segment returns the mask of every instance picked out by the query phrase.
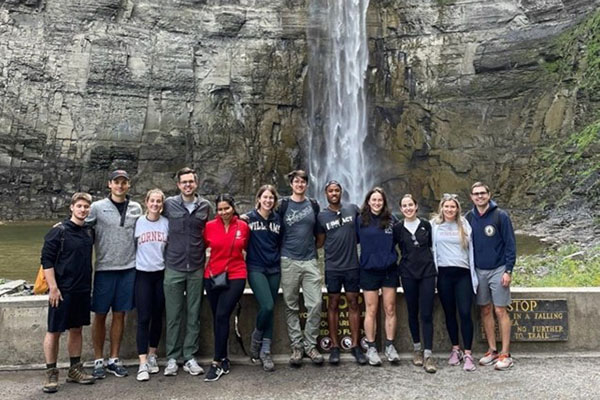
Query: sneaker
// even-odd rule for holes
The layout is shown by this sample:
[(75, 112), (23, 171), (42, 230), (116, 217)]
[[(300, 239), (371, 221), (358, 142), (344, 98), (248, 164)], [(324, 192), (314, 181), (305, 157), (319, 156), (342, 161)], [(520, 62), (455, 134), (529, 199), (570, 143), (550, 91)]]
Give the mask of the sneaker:
[(513, 367), (513, 361), (509, 352), (508, 354), (503, 353), (498, 356), (497, 361), (495, 365), (495, 369), (503, 371), (503, 370), (507, 370)]
[(463, 367), (464, 371), (469, 371), (467, 372), (474, 371), (475, 371), (476, 367), (473, 358), (471, 354), (465, 354), (464, 357), (464, 365)]
[(206, 375), (204, 380), (207, 382), (217, 381), (221, 376), (223, 373), (223, 371), (220, 366), (219, 367), (216, 363), (212, 363)]
[(42, 388), (43, 392), (48, 393), (53, 393), (57, 392), (58, 388), (58, 384), (59, 370), (56, 368), (50, 368), (46, 370), (46, 377), (45, 382)]
[(324, 358), (316, 348), (317, 347), (313, 347), (307, 352), (307, 356), (311, 359), (312, 363), (316, 365), (322, 365), (324, 361)]
[(221, 368), (223, 372), (225, 375), (229, 374), (230, 370), (230, 361), (228, 358), (224, 358), (221, 362)]
[(351, 348), (351, 352), (355, 359), (358, 364), (363, 365), (367, 363), (367, 359), (365, 355), (359, 346), (356, 346)]
[(398, 363), (400, 360), (398, 353), (393, 344), (389, 344), (385, 349), (385, 355), (387, 359), (390, 363)]
[(176, 359), (172, 358), (170, 359), (169, 359), (164, 371), (164, 376), (176, 376), (178, 372), (178, 367)]
[(94, 368), (92, 372), (92, 376), (97, 380), (100, 379), (104, 379), (106, 376), (106, 374), (103, 362), (99, 362), (94, 364)]
[(459, 366), (463, 358), (463, 354), (462, 350), (458, 349), (452, 349), (450, 356), (448, 360), (448, 364), (452, 366)]
[(413, 356), (413, 360), (412, 358), (413, 365), (420, 367), (424, 365), (424, 358), (423, 351), (414, 351)]
[(437, 365), (435, 360), (432, 356), (428, 356), (430, 357), (425, 358), (423, 366), (425, 371), (428, 373), (436, 373), (437, 369)]
[(148, 357), (147, 361), (148, 369), (150, 374), (156, 374), (159, 372), (159, 368), (157, 360), (157, 356), (154, 354), (150, 354)]
[(261, 352), (259, 355), (261, 361), (263, 366), (263, 370), (269, 372), (274, 371), (275, 368), (273, 360), (270, 352)]
[(95, 383), (95, 378), (91, 375), (86, 372), (83, 368), (83, 363), (79, 362), (69, 368), (68, 373), (66, 380), (68, 382), (83, 384), (91, 384)]
[(136, 379), (141, 382), (144, 381), (148, 381), (150, 378), (149, 366), (148, 363), (142, 363), (144, 364), (140, 364), (137, 374)]
[(301, 366), (304, 353), (303, 349), (299, 347), (295, 347), (292, 349), (292, 353), (290, 358), (289, 363), (292, 366)]
[(366, 357), (368, 361), (369, 364), (373, 366), (380, 366), (382, 363), (381, 359), (378, 353), (376, 348), (374, 347), (369, 346), (367, 350)]
[(127, 369), (123, 366), (122, 362), (118, 359), (116, 359), (114, 363), (109, 363), (107, 367), (107, 371), (113, 374), (117, 377), (125, 377), (129, 374), (128, 373)]
[(260, 338), (261, 333), (260, 333), (255, 329), (252, 334), (251, 336), (250, 349), (250, 356), (253, 361), (259, 359), (260, 355), (260, 350), (262, 345), (262, 341)]
[(497, 351), (495, 350), (488, 350), (483, 357), (479, 360), (479, 364), (483, 366), (487, 366), (495, 364), (499, 356)]
[(204, 371), (202, 367), (198, 365), (197, 361), (193, 358), (192, 358), (188, 360), (187, 360), (184, 365), (183, 370), (193, 376), (196, 376), (201, 374), (205, 372)]
[(339, 347), (333, 347), (330, 352), (329, 359), (329, 363), (335, 365), (339, 364), (340, 360), (340, 351)]

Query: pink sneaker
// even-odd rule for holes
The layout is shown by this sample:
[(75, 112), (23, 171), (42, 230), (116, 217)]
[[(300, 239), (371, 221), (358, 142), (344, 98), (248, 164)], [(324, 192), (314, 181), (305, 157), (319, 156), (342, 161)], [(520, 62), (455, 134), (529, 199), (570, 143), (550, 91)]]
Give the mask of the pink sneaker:
[(464, 371), (474, 371), (476, 368), (473, 358), (471, 354), (465, 354), (464, 357), (464, 365), (463, 367)]
[(462, 350), (458, 349), (453, 349), (451, 352), (448, 362), (449, 365), (456, 366), (460, 365), (461, 362), (463, 358), (463, 354)]

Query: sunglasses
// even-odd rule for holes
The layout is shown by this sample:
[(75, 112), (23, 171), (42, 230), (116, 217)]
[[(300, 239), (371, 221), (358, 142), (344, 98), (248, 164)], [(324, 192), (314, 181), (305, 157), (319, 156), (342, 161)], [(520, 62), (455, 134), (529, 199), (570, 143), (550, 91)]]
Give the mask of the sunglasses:
[(484, 196), (488, 194), (488, 192), (484, 191), (480, 191), (482, 192), (473, 192), (472, 195), (473, 196), (477, 197), (482, 196)]

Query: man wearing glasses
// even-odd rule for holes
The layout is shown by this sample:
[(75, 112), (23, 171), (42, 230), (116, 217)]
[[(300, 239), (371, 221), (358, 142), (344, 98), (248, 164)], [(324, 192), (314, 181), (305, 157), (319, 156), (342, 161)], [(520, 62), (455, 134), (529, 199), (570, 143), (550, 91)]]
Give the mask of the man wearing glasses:
[[(178, 369), (177, 360), (182, 358), (184, 362), (184, 371), (192, 375), (198, 375), (204, 372), (194, 357), (198, 349), (200, 325), (199, 318), (203, 288), (203, 270), (205, 263), (205, 247), (203, 239), (203, 233), (210, 214), (210, 206), (207, 200), (197, 195), (198, 177), (193, 169), (183, 168), (176, 173), (176, 184), (181, 194), (165, 199), (163, 214), (169, 221), (169, 240), (165, 252), (165, 265), (164, 286), (166, 317), (166, 349), (168, 362), (164, 372), (165, 377), (177, 375)], [(186, 324), (182, 335), (182, 315), (186, 315)]]
[[(488, 186), (481, 182), (475, 182), (471, 188), (471, 198), (474, 205), (473, 209), (465, 215), (473, 230), (473, 240), (475, 268), (479, 282), (476, 298), (477, 303), (481, 310), (481, 317), (489, 348), (484, 357), (479, 360), (480, 365), (495, 365), (496, 370), (505, 370), (511, 368), (513, 363), (510, 353), (511, 322), (506, 308), (511, 303), (510, 288), (512, 273), (516, 258), (516, 249), (514, 231), (510, 218), (507, 213), (499, 208), (495, 202), (491, 200), (491, 194)], [(500, 354), (497, 350), (495, 332), (494, 313), (497, 318), (501, 337), (502, 347)]]
[(359, 364), (366, 364), (367, 360), (359, 345), (360, 335), (359, 282), (359, 270), (355, 224), (359, 209), (355, 204), (342, 205), (341, 201), (342, 193), (342, 185), (333, 179), (326, 184), (325, 191), (329, 206), (318, 214), (318, 225), (319, 231), (317, 243), (318, 247), (325, 246), (325, 281), (328, 292), (328, 305), (327, 309), (329, 330), (332, 344), (329, 359), (330, 364), (338, 364), (340, 360), (340, 346), (338, 334), (339, 308), (342, 286), (344, 287), (348, 308), (348, 312), (351, 337), (351, 353)]

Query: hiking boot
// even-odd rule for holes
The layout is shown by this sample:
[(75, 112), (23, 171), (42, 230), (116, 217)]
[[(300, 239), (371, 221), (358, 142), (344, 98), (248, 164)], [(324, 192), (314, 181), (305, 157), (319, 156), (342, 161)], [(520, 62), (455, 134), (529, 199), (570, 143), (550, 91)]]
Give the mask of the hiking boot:
[(448, 364), (452, 366), (459, 366), (463, 358), (463, 354), (462, 350), (458, 349), (452, 349), (450, 356), (448, 360)]
[(304, 353), (303, 349), (299, 347), (295, 347), (292, 349), (292, 353), (290, 358), (289, 363), (292, 366), (301, 366)]
[(329, 359), (329, 363), (335, 365), (339, 364), (340, 360), (340, 351), (339, 347), (333, 347), (330, 352)]
[(508, 354), (503, 353), (498, 356), (497, 361), (495, 365), (495, 369), (503, 371), (503, 370), (507, 370), (513, 367), (513, 361), (509, 352)]
[(216, 381), (220, 378), (223, 373), (223, 371), (220, 366), (219, 367), (216, 363), (212, 363), (208, 371), (205, 376), (205, 381), (208, 382)]
[(46, 377), (45, 382), (42, 388), (43, 392), (48, 393), (53, 393), (57, 392), (58, 388), (58, 384), (59, 370), (56, 368), (50, 368), (46, 370)]
[(436, 373), (437, 369), (437, 367), (435, 359), (431, 356), (430, 356), (426, 358), (425, 358), (423, 366), (424, 366), (424, 370), (428, 373)]
[(183, 368), (184, 371), (189, 373), (190, 375), (195, 376), (202, 374), (204, 371), (202, 367), (198, 365), (197, 361), (193, 358), (187, 360), (184, 365)]
[(317, 347), (313, 347), (307, 352), (307, 356), (311, 359), (312, 363), (316, 365), (322, 365), (324, 361), (324, 358), (316, 348)]
[(274, 371), (275, 368), (273, 360), (270, 352), (261, 352), (259, 356), (263, 366), (263, 370), (269, 372)]
[(92, 376), (97, 380), (100, 379), (104, 379), (106, 376), (106, 374), (103, 362), (95, 362), (94, 367), (92, 372)]
[(164, 376), (176, 376), (178, 372), (178, 367), (176, 359), (172, 358), (170, 359), (169, 359), (164, 371)]
[(221, 362), (221, 368), (223, 372), (225, 375), (229, 374), (230, 370), (230, 361), (228, 358), (224, 358)]
[(150, 354), (147, 359), (148, 371), (151, 374), (156, 374), (159, 372), (159, 368), (157, 360), (157, 356), (154, 354)]
[(390, 363), (398, 363), (400, 360), (398, 353), (393, 344), (390, 344), (385, 347), (385, 352), (384, 352), (387, 359)]
[(495, 350), (488, 350), (483, 357), (479, 360), (479, 364), (483, 366), (487, 366), (495, 364), (499, 356), (497, 351)]
[(351, 348), (351, 352), (355, 359), (358, 364), (363, 365), (367, 363), (367, 359), (360, 346), (356, 346)]
[(255, 329), (252, 334), (251, 336), (250, 349), (250, 357), (251, 357), (253, 361), (259, 359), (260, 357), (260, 351), (262, 344), (262, 332), (259, 331)]
[(374, 347), (369, 346), (367, 350), (366, 357), (368, 361), (368, 363), (372, 366), (379, 366), (383, 363), (378, 353), (376, 348)]
[(83, 362), (79, 362), (69, 368), (68, 373), (66, 380), (68, 382), (83, 384), (91, 384), (95, 383), (95, 378), (91, 375), (86, 372), (83, 368)]
[(113, 363), (109, 363), (107, 367), (107, 371), (113, 374), (117, 377), (125, 377), (129, 374), (128, 373), (127, 369), (123, 366), (122, 362), (118, 359), (116, 359)]
[(414, 351), (413, 356), (413, 360), (412, 358), (413, 365), (420, 367), (424, 365), (424, 358), (423, 351), (419, 351), (421, 350), (417, 351)]
[(148, 363), (142, 363), (144, 364), (140, 364), (137, 374), (136, 379), (141, 382), (150, 380), (150, 375)]
[(475, 363), (471, 354), (465, 354), (464, 357), (464, 365), (463, 367), (464, 371), (469, 371), (467, 372), (473, 371), (477, 368), (476, 367)]

